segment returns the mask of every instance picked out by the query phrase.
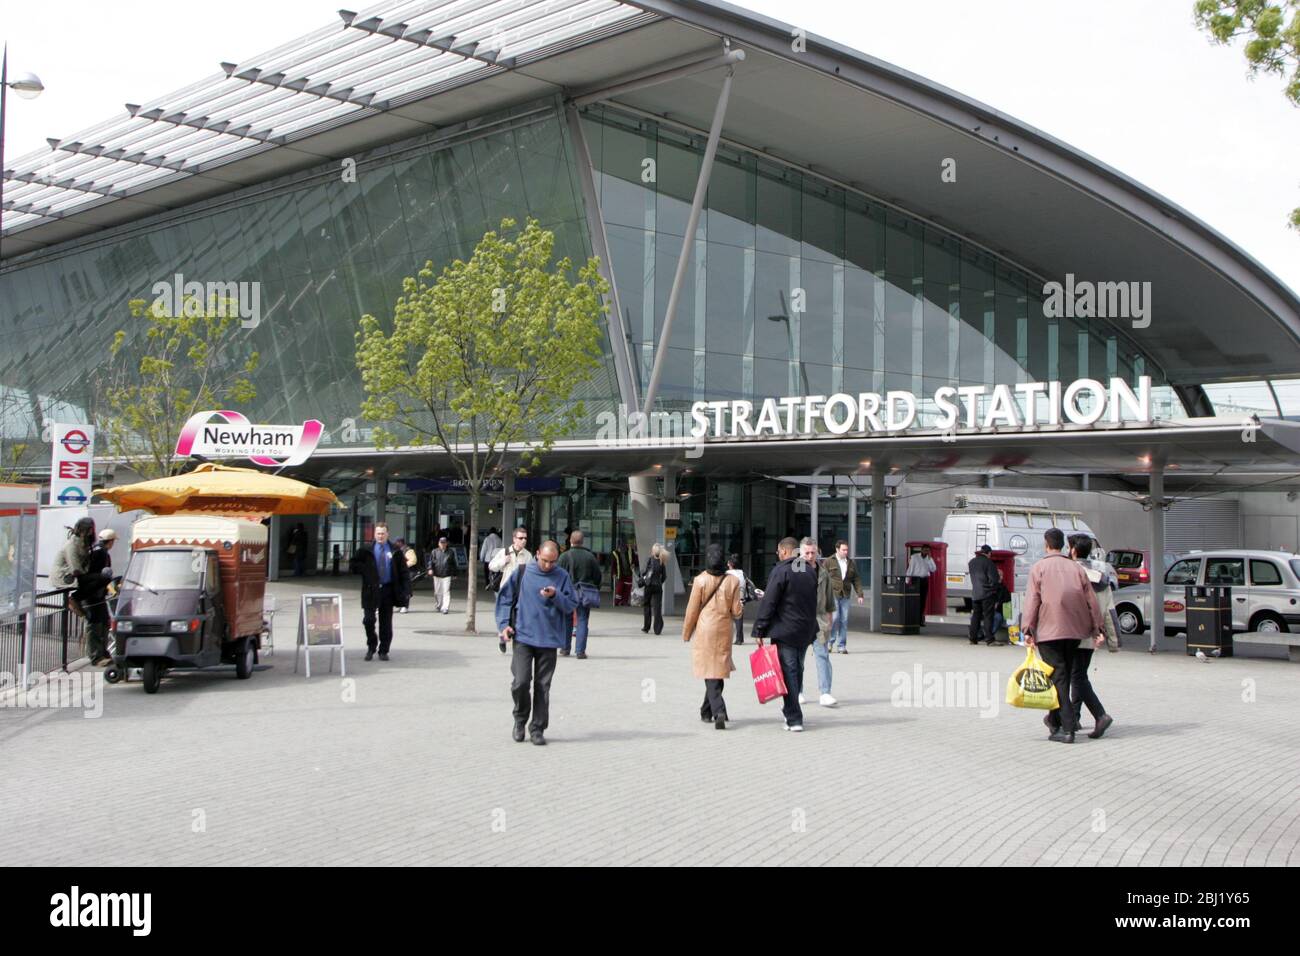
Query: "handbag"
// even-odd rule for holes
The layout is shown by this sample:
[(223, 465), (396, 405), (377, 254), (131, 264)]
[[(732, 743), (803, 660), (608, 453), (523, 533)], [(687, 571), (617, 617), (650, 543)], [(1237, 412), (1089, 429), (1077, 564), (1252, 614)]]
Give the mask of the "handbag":
[(1014, 707), (1033, 709), (1056, 710), (1059, 705), (1056, 686), (1049, 680), (1055, 668), (1043, 661), (1038, 655), (1035, 647), (1029, 647), (1024, 661), (1012, 674), (1008, 680), (1006, 691), (1006, 703)]
[(629, 602), (632, 606), (643, 607), (646, 602), (646, 590), (644, 584), (639, 583), (633, 587), (629, 597)]
[(600, 593), (599, 588), (588, 583), (579, 583), (577, 586), (577, 596), (579, 606), (585, 608), (599, 608), (601, 603)]
[(779, 654), (775, 646), (771, 644), (763, 644), (750, 655), (751, 672), (760, 704), (764, 704), (776, 698), (785, 696), (788, 692), (780, 665)]

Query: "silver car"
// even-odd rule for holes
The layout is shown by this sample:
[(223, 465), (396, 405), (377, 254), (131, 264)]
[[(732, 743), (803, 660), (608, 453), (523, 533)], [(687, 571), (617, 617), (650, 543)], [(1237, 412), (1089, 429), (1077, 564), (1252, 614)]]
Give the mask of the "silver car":
[[(1300, 556), (1282, 551), (1223, 550), (1189, 553), (1178, 556), (1166, 570), (1164, 596), (1166, 637), (1186, 630), (1186, 585), (1231, 586), (1232, 626), (1234, 632), (1277, 633), (1300, 630)], [(1126, 634), (1137, 634), (1147, 629), (1150, 621), (1151, 589), (1149, 585), (1137, 585), (1115, 592), (1116, 608), (1121, 630)]]

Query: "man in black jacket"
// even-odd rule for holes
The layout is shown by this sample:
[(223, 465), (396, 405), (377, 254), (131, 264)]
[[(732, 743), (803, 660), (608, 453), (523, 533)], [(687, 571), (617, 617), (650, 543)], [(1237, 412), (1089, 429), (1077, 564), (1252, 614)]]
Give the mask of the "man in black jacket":
[(94, 666), (108, 663), (111, 659), (106, 651), (107, 637), (111, 617), (108, 608), (108, 588), (113, 576), (110, 552), (117, 537), (114, 529), (106, 528), (99, 532), (97, 544), (91, 549), (86, 574), (77, 576), (77, 589), (75, 594), (86, 615), (87, 627), (87, 656)]
[(771, 639), (777, 649), (787, 692), (784, 698), (783, 713), (787, 730), (797, 732), (803, 731), (803, 716), (799, 701), (799, 694), (802, 687), (805, 653), (818, 634), (817, 605), (817, 562), (808, 562), (798, 555), (799, 542), (790, 537), (781, 540), (777, 549), (778, 563), (771, 572), (760, 603), (752, 634), (761, 647), (762, 639)]
[(975, 645), (982, 639), (991, 646), (995, 643), (993, 620), (1002, 584), (1001, 576), (996, 565), (991, 558), (991, 547), (985, 544), (978, 549), (975, 556), (968, 564), (968, 568), (972, 591), (972, 611), (968, 634), (970, 644)]
[[(392, 639), (392, 618), (394, 605), (405, 603), (409, 598), (411, 589), (408, 569), (404, 556), (388, 540), (387, 523), (379, 522), (374, 526), (374, 543), (360, 547), (350, 561), (350, 572), (362, 575), (361, 597), (364, 614), (363, 620), (367, 638), (367, 652), (364, 660), (371, 661), (378, 650), (380, 660), (387, 661)], [(378, 636), (376, 632), (376, 614), (378, 614)]]
[(447, 537), (440, 537), (436, 546), (428, 555), (428, 567), (436, 603), (441, 613), (448, 614), (450, 610), (450, 600), (452, 577), (456, 569), (455, 553), (448, 547), (449, 543)]
[(575, 611), (575, 623), (569, 634), (565, 647), (560, 650), (561, 656), (569, 656), (572, 645), (576, 640), (576, 659), (587, 659), (586, 650), (590, 609), (598, 604), (603, 573), (595, 554), (584, 546), (584, 533), (580, 530), (574, 530), (570, 536), (570, 547), (559, 557), (558, 564), (569, 574), (578, 597), (578, 605)]

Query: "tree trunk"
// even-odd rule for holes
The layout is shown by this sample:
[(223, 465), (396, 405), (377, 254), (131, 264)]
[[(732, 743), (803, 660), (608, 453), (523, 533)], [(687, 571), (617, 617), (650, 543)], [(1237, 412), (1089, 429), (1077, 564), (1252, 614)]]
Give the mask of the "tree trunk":
[(467, 580), (467, 608), (466, 633), (476, 634), (476, 599), (478, 552), (477, 535), (477, 519), (480, 495), (479, 482), (469, 482), (470, 490), (469, 539), (467, 550), (468, 559)]

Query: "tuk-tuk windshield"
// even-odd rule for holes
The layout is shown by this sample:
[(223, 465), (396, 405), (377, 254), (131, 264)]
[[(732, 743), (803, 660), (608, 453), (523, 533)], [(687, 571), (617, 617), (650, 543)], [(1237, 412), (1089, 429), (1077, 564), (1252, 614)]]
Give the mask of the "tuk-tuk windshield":
[(133, 553), (122, 583), (124, 589), (135, 587), (153, 591), (174, 590), (194, 590), (200, 586), (200, 571), (207, 565), (205, 552), (177, 551), (159, 551), (141, 550)]

